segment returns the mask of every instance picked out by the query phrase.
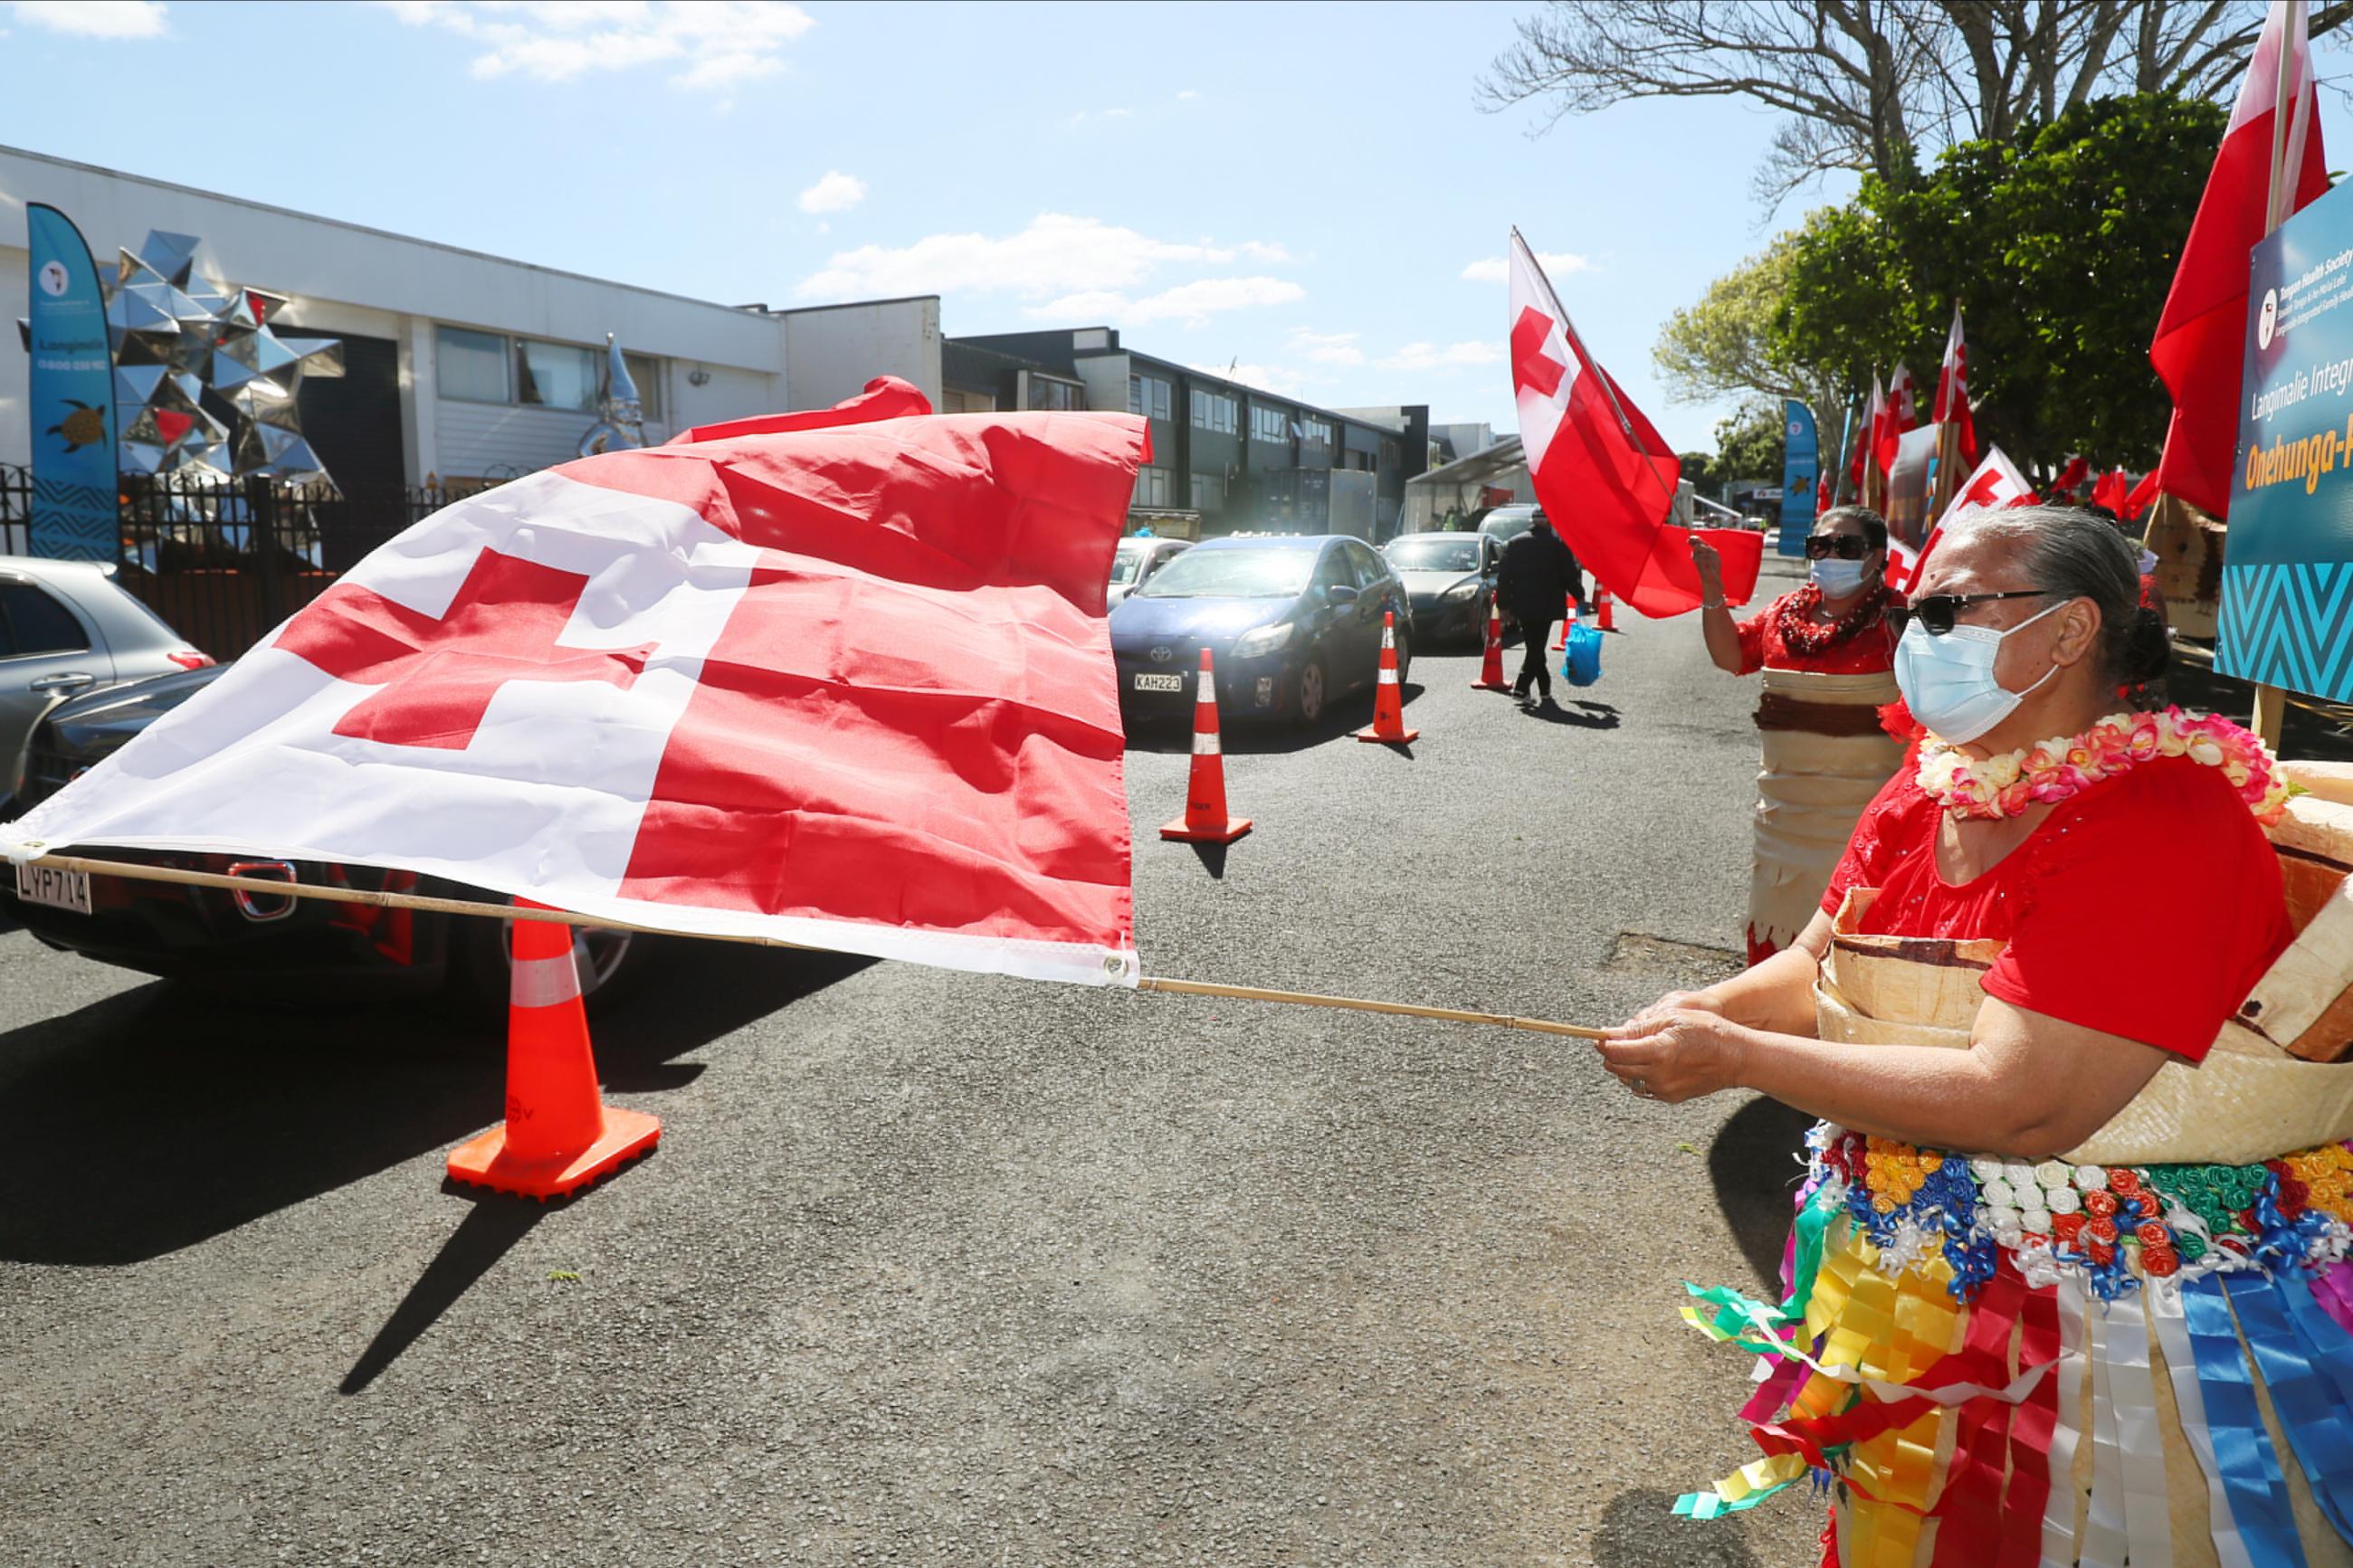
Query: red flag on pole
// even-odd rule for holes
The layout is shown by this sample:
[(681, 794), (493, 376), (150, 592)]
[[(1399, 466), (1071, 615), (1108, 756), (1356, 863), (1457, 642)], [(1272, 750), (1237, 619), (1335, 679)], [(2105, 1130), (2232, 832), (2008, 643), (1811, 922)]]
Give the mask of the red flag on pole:
[(2053, 482), (2051, 492), (2054, 499), (2071, 495), (2082, 486), (2090, 474), (2088, 460), (2079, 454), (2072, 456)]
[(2118, 467), (2104, 473), (2094, 484), (2091, 500), (2094, 505), (2102, 507), (2119, 517), (2123, 517), (2129, 487), (2125, 470)]
[(2119, 514), (2127, 521), (2137, 520), (2155, 500), (2158, 486), (2158, 472), (2153, 469), (2139, 480), (2126, 497)]
[(1961, 309), (1957, 300), (1932, 406), (1932, 418), (1937, 424), (1954, 424), (1957, 426), (1958, 452), (1963, 462), (1974, 465), (1978, 458), (1968, 393), (1967, 354)]
[[(1867, 459), (1875, 459), (1880, 437), (1887, 407), (1887, 398), (1878, 374), (1875, 371), (1870, 400), (1862, 418), (1861, 430), (1850, 459), (1849, 480), (1859, 500), (1863, 494)], [(1884, 464), (1880, 464), (1881, 472), (1884, 472)]]
[[(1513, 232), (1509, 346), (1521, 435), (1537, 499), (1583, 565), (1618, 600), (1652, 617), (1697, 609), (1703, 596), (1685, 530), (1672, 525), (1681, 463), (1662, 437), (1588, 354), (1525, 242)], [(1762, 533), (1742, 529), (1701, 531), (1723, 554), (1727, 597), (1744, 603), (1761, 563)]]
[[(2150, 351), (2150, 360), (2173, 397), (2175, 408), (2157, 477), (2158, 488), (2219, 518), (2227, 514), (2237, 434), (2250, 250), (2278, 221), (2327, 192), (2328, 185), (2303, 0), (2272, 6), (2187, 240)], [(2281, 175), (2279, 190), (2272, 184), (2275, 141)], [(2289, 117), (2278, 119), (2284, 100)]]
[(15, 836), (53, 843), (227, 850), (413, 870), (586, 913), (683, 933), (749, 935), (957, 968), (1114, 985), (1136, 980), (1120, 714), (1104, 611), (1108, 567), (1148, 437), (1144, 421), (1121, 414), (1016, 413), (938, 417), (908, 384), (886, 378), (842, 407), (694, 429), (668, 446), (592, 457), (514, 480), (434, 513), (365, 558), (213, 684), (12, 826)]
[(1882, 473), (1893, 473), (1901, 436), (1918, 427), (1915, 385), (1909, 368), (1899, 363), (1889, 377), (1884, 396), (1884, 406), (1877, 427), (1875, 450)]

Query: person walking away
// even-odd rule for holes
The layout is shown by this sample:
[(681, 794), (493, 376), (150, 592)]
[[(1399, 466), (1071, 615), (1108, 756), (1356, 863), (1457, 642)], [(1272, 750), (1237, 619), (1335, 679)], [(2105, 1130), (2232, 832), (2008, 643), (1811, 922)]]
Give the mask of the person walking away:
[(1746, 945), (1752, 965), (1785, 947), (1807, 926), (1861, 813), (1902, 762), (1903, 745), (1883, 727), (1879, 710), (1899, 699), (1892, 669), (1898, 634), (1889, 616), (1902, 603), (1884, 584), (1886, 522), (1869, 508), (1835, 507), (1817, 519), (1807, 542), (1810, 582), (1737, 624), (1725, 606), (1718, 556), (1696, 537), (1692, 546), (1703, 589), (1702, 626), (1712, 661), (1730, 674), (1764, 673), (1756, 719), (1762, 741)]
[(1497, 595), (1505, 613), (1519, 626), (1524, 642), (1524, 661), (1513, 690), (1524, 706), (1528, 704), (1532, 682), (1541, 698), (1541, 708), (1556, 711), (1546, 656), (1551, 626), (1562, 618), (1566, 603), (1573, 596), (1582, 616), (1588, 604), (1581, 568), (1573, 552), (1540, 510), (1534, 516), (1533, 526), (1506, 544), (1499, 571)]

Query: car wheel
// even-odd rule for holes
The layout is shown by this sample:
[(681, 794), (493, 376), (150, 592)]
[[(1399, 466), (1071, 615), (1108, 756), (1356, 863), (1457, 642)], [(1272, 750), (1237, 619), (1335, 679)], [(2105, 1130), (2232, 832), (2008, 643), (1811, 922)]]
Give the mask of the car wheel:
[(1328, 695), (1325, 672), (1320, 657), (1312, 656), (1303, 666), (1297, 678), (1296, 715), (1302, 728), (1314, 728), (1322, 718)]
[(1406, 682), (1409, 670), (1412, 656), (1412, 645), (1410, 634), (1398, 636), (1395, 647), (1398, 682), (1400, 689)]
[[(453, 917), (461, 923), (452, 935), (452, 983), (468, 1000), (490, 1011), (505, 1007), (511, 995), (512, 923), (480, 917)], [(573, 929), (573, 949), (584, 1004), (592, 1011), (611, 1001), (638, 969), (647, 939), (638, 933), (602, 928), (576, 927)]]

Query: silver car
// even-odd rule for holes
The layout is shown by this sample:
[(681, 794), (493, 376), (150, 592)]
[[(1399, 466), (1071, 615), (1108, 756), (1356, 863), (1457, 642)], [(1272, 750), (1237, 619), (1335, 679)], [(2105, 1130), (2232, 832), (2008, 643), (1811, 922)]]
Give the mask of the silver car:
[(208, 666), (214, 662), (114, 581), (113, 564), (0, 555), (0, 818), (11, 815), (26, 740), (38, 720), (55, 703), (79, 694), (129, 680)]
[(1191, 542), (1173, 537), (1132, 536), (1120, 539), (1114, 556), (1105, 608), (1116, 607), (1153, 574), (1190, 547)]

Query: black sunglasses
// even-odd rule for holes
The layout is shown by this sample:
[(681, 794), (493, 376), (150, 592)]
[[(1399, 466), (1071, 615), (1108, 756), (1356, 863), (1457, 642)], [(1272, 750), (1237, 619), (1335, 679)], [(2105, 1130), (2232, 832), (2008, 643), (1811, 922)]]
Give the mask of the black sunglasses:
[(1805, 554), (1809, 559), (1820, 560), (1835, 555), (1841, 560), (1855, 561), (1862, 559), (1873, 548), (1860, 535), (1841, 534), (1837, 535), (1810, 535), (1805, 542)]
[(1900, 630), (1906, 624), (1915, 620), (1928, 635), (1941, 637), (1954, 630), (1957, 613), (1973, 605), (2003, 600), (2048, 595), (2049, 590), (2022, 590), (1970, 595), (1935, 595), (1915, 599), (1906, 606), (1891, 608), (1888, 613)]

